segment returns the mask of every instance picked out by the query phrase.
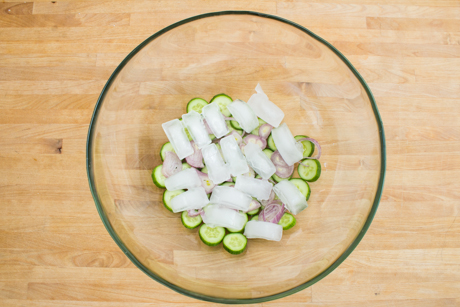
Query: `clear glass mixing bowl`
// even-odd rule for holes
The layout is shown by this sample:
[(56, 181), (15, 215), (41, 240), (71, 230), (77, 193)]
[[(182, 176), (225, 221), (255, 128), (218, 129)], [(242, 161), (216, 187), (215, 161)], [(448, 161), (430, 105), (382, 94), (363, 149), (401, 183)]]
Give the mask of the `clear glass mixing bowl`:
[[(113, 73), (103, 90), (96, 106), (89, 131), (87, 147), (87, 167), (90, 187), (102, 220), (112, 237), (134, 264), (155, 280), (181, 293), (200, 299), (224, 303), (255, 303), (284, 297), (314, 284), (335, 269), (353, 250), (365, 234), (377, 209), (382, 190), (385, 168), (385, 143), (382, 123), (373, 97), (366, 83), (345, 57), (331, 45), (302, 26), (281, 18), (260, 13), (236, 11), (211, 13), (190, 18), (169, 26), (153, 35), (131, 52)], [(308, 209), (298, 215), (296, 227), (284, 232), (282, 242), (249, 240), (247, 250), (241, 255), (230, 255), (221, 246), (209, 247), (201, 242), (196, 230), (184, 229), (179, 216), (168, 211), (162, 205), (162, 191), (153, 184), (150, 171), (161, 162), (159, 154), (161, 145), (167, 141), (160, 124), (183, 115), (188, 100), (197, 96), (208, 100), (216, 94), (222, 93), (247, 101), (258, 82), (273, 102), (284, 110), (286, 122), (294, 135), (303, 134), (317, 139), (323, 147), (321, 178), (310, 185), (312, 190)]]

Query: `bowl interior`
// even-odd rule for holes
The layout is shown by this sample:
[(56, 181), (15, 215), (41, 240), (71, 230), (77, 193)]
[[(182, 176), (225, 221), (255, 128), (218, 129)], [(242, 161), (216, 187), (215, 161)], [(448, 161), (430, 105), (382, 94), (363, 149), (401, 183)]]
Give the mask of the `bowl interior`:
[[(378, 113), (364, 85), (337, 52), (304, 29), (276, 18), (241, 12), (223, 14), (211, 14), (177, 24), (152, 37), (140, 46), (123, 62), (109, 81), (99, 101), (92, 124), (88, 144), (88, 168), (91, 188), (102, 218), (112, 236), (129, 257), (147, 274), (180, 292), (200, 298), (222, 302), (254, 302), (277, 298), (299, 290), (322, 278), (345, 258), (359, 241), (371, 220), (377, 206), (383, 178), (384, 148)], [(230, 255), (221, 246), (209, 247), (201, 242), (196, 230), (184, 229), (179, 216), (168, 211), (162, 205), (162, 190), (154, 186), (150, 171), (161, 162), (159, 152), (162, 144), (168, 141), (160, 125), (182, 115), (189, 100), (197, 96), (208, 100), (216, 94), (225, 93), (236, 99), (248, 100), (258, 82), (271, 100), (284, 110), (286, 122), (294, 135), (303, 134), (317, 139), (322, 145), (322, 175), (318, 181), (310, 184), (312, 191), (308, 209), (296, 216), (298, 224), (290, 230), (285, 231), (281, 242), (249, 240), (247, 250), (241, 255)]]

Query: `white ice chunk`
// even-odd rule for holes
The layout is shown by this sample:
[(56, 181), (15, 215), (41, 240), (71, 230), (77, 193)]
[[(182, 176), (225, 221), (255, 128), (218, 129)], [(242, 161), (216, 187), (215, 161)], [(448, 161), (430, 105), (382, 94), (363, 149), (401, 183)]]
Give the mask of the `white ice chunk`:
[(278, 127), (282, 121), (284, 117), (284, 113), (279, 107), (269, 100), (268, 96), (264, 93), (260, 85), (261, 84), (257, 84), (256, 91), (257, 93), (252, 95), (247, 103), (252, 109), (256, 115), (265, 121), (269, 124), (275, 127)]
[(203, 219), (204, 223), (212, 227), (225, 227), (235, 229), (239, 229), (243, 228), (246, 222), (246, 218), (241, 214), (239, 212), (232, 209), (226, 208), (219, 205), (212, 205), (212, 204), (204, 208), (204, 213)]
[(257, 179), (244, 176), (238, 176), (236, 180), (235, 188), (247, 194), (260, 200), (268, 200), (273, 187), (271, 183), (266, 180)]
[(212, 131), (216, 138), (220, 138), (225, 135), (229, 132), (229, 130), (223, 115), (220, 110), (219, 106), (215, 103), (211, 103), (203, 107), (202, 113), (208, 125)]
[(222, 157), (220, 152), (215, 144), (210, 144), (202, 148), (202, 153), (205, 164), (208, 170), (208, 174), (210, 179), (212, 180), (214, 184), (219, 184), (229, 179), (230, 179), (230, 171), (227, 164), (224, 161)]
[(283, 123), (281, 126), (272, 130), (272, 136), (277, 149), (286, 163), (290, 166), (299, 161), (303, 158), (303, 148), (301, 152), (296, 145), (296, 141), (293, 136), (286, 123)]
[(182, 189), (189, 189), (199, 187), (201, 186), (201, 181), (195, 169), (190, 168), (181, 171), (165, 179), (165, 183), (166, 189), (170, 191)]
[(188, 156), (193, 154), (194, 150), (189, 140), (188, 139), (183, 126), (179, 119), (175, 119), (162, 124), (162, 127), (166, 134), (175, 151), (179, 158), (179, 159), (183, 159)]
[(237, 176), (249, 172), (249, 167), (245, 158), (234, 136), (231, 135), (224, 138), (220, 141), (220, 147), (221, 145), (223, 155), (225, 159), (229, 166), (232, 176)]
[(218, 204), (229, 208), (238, 210), (247, 211), (252, 200), (252, 197), (240, 191), (233, 187), (223, 186), (216, 186), (213, 190), (211, 196), (210, 202), (213, 204)]
[(244, 153), (246, 157), (248, 163), (251, 168), (264, 179), (268, 180), (275, 172), (276, 168), (272, 161), (268, 158), (266, 154), (262, 152), (261, 148), (257, 145), (253, 143), (248, 143), (244, 148)]
[(190, 111), (189, 113), (182, 115), (183, 122), (185, 126), (188, 130), (195, 143), (199, 149), (211, 143), (211, 140), (205, 126), (200, 114), (195, 111)]
[(209, 200), (205, 191), (203, 187), (194, 188), (189, 190), (174, 197), (171, 201), (171, 208), (173, 211), (175, 213), (188, 210), (197, 209), (201, 209), (209, 203)]
[(284, 180), (279, 183), (275, 185), (273, 189), (275, 193), (286, 206), (291, 213), (295, 215), (299, 213), (303, 210), (307, 208), (308, 205), (305, 197), (299, 190), (290, 180)]
[(260, 125), (257, 117), (254, 112), (248, 104), (241, 100), (237, 99), (228, 105), (227, 107), (230, 112), (234, 118), (247, 133), (249, 133)]
[(282, 237), (283, 231), (283, 227), (280, 225), (274, 223), (261, 221), (257, 221), (250, 221), (245, 225), (244, 235), (249, 239), (257, 238), (275, 241), (280, 241)]

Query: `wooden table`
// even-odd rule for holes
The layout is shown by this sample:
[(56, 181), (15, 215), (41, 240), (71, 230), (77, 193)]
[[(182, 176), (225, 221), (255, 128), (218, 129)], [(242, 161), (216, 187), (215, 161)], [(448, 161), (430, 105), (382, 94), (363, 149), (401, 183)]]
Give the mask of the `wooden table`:
[(372, 226), (359, 246), (341, 266), (319, 283), (291, 297), (257, 306), (460, 306), (460, 190), (460, 1), (456, 0), (341, 0), (325, 2), (312, 0), (220, 1), (199, 0), (165, 1), (128, 0), (110, 1), (40, 1), (34, 2), (0, 2), (0, 306), (116, 306), (215, 306), (180, 295), (150, 279), (130, 262), (111, 239), (99, 218), (88, 187), (85, 165), (85, 147), (88, 126), (97, 97), (109, 76), (125, 55), (152, 33), (178, 20), (205, 12), (223, 10), (252, 10), (278, 15), (302, 24), (330, 42), (346, 55), (366, 79), (376, 98), (386, 129), (388, 162), (384, 194)]

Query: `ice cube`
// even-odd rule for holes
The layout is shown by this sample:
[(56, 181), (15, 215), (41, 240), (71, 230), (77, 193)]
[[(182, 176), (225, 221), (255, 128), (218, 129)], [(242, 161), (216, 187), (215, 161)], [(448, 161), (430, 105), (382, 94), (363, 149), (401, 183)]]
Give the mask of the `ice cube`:
[(268, 200), (273, 187), (271, 183), (266, 180), (257, 179), (244, 176), (238, 176), (236, 180), (235, 188), (247, 194), (260, 200)]
[(299, 161), (303, 158), (303, 148), (301, 152), (296, 145), (296, 141), (293, 136), (286, 123), (284, 123), (280, 126), (272, 130), (272, 136), (277, 149), (286, 163), (290, 166)]
[(220, 144), (225, 159), (229, 166), (230, 170), (232, 176), (237, 176), (249, 172), (249, 168), (246, 160), (234, 136), (231, 135), (221, 139)]
[(276, 241), (280, 241), (282, 237), (283, 231), (283, 227), (280, 225), (274, 223), (261, 221), (257, 221), (253, 220), (248, 222), (245, 227), (244, 234), (248, 239), (257, 238)]
[(210, 144), (202, 148), (202, 153), (205, 164), (208, 170), (209, 177), (215, 184), (219, 184), (229, 179), (230, 179), (230, 172), (228, 166), (224, 161), (222, 157), (220, 152), (215, 144)]
[(194, 188), (189, 190), (174, 197), (171, 201), (171, 208), (173, 211), (175, 213), (188, 210), (197, 209), (201, 209), (209, 203), (209, 200), (205, 191), (203, 187)]
[(260, 85), (261, 84), (257, 84), (256, 91), (257, 93), (252, 95), (247, 103), (252, 109), (256, 115), (265, 121), (269, 124), (275, 127), (278, 127), (282, 121), (284, 117), (284, 113), (279, 107), (269, 100), (268, 96), (264, 93)]
[(211, 205), (205, 207), (204, 210), (205, 214), (203, 216), (203, 222), (211, 227), (225, 227), (235, 229), (239, 229), (243, 228), (247, 220), (244, 215), (232, 209), (227, 208), (219, 205), (215, 205), (211, 204)]
[(279, 183), (275, 185), (273, 189), (275, 193), (285, 205), (290, 212), (295, 215), (299, 213), (303, 210), (307, 208), (308, 205), (305, 197), (291, 181), (287, 180), (284, 180)]
[(233, 187), (223, 186), (216, 186), (213, 190), (210, 201), (213, 204), (218, 204), (229, 208), (238, 210), (247, 211), (252, 200), (252, 197), (240, 191)]
[(248, 104), (241, 100), (237, 99), (231, 103), (227, 107), (234, 118), (247, 133), (249, 133), (260, 125), (257, 117), (254, 112)]
[(220, 111), (219, 106), (215, 103), (211, 103), (203, 107), (202, 113), (208, 125), (212, 131), (216, 138), (220, 138), (225, 135), (229, 132), (226, 122), (223, 115)]
[(168, 139), (172, 145), (176, 153), (181, 160), (190, 155), (194, 153), (193, 147), (187, 137), (183, 125), (179, 119), (175, 119), (162, 124), (162, 127), (166, 134)]
[(259, 146), (252, 143), (248, 143), (244, 148), (244, 153), (246, 157), (248, 163), (251, 168), (264, 179), (268, 179), (276, 172), (276, 168), (272, 161), (269, 159), (265, 153), (263, 153)]
[(199, 149), (211, 143), (211, 140), (205, 126), (200, 114), (192, 110), (186, 114), (182, 115), (183, 122)]
[(170, 191), (182, 189), (189, 189), (199, 187), (201, 186), (201, 181), (198, 175), (196, 169), (190, 168), (181, 171), (165, 179), (165, 183), (166, 189)]

